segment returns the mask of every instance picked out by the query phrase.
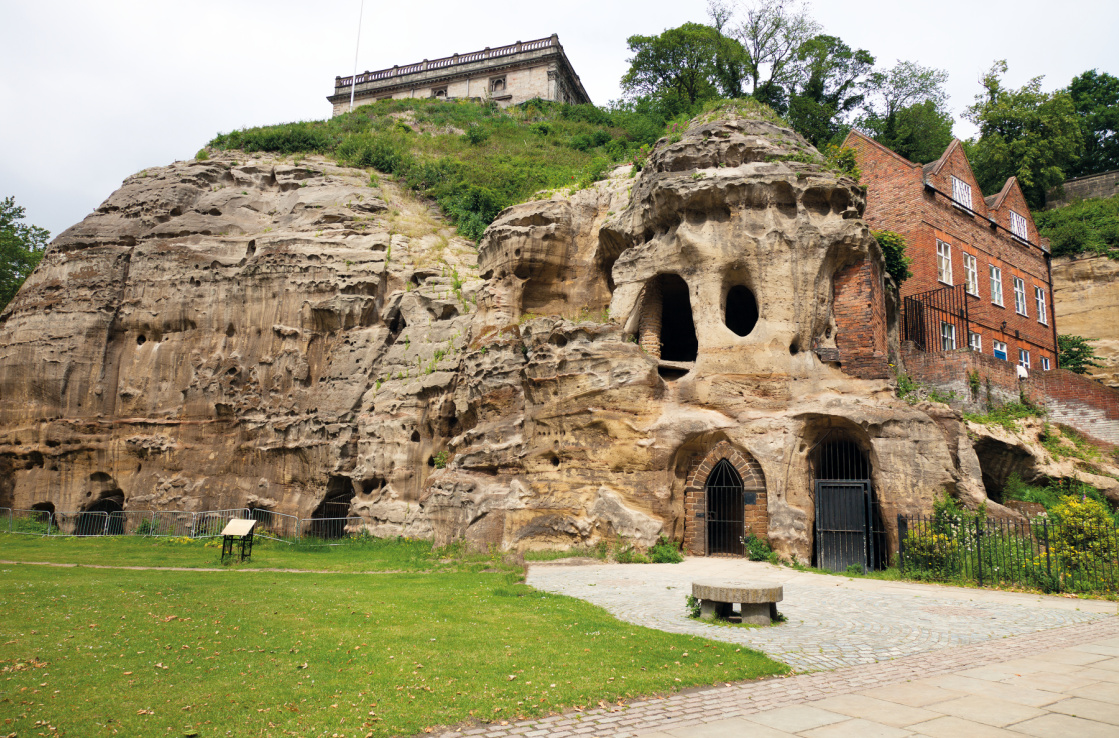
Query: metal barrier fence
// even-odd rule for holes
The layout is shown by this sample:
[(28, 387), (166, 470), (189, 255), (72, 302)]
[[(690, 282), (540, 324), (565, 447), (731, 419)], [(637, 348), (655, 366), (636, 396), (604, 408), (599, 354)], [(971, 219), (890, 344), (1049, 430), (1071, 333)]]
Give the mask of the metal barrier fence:
[(10, 533), (33, 535), (46, 535), (51, 524), (51, 513), (47, 511), (0, 508), (0, 519), (7, 523), (3, 529)]
[(48, 536), (128, 536), (206, 538), (217, 537), (231, 519), (252, 519), (258, 522), (256, 535), (283, 542), (306, 538), (318, 540), (341, 539), (361, 535), (367, 521), (360, 517), (304, 518), (263, 509), (246, 508), (193, 512), (128, 510), (109, 513), (101, 511), (53, 511), (0, 509), (0, 532)]
[(1041, 517), (1026, 522), (986, 519), (970, 516), (911, 516), (898, 515), (900, 569), (908, 577), (946, 581), (973, 581), (981, 586), (1007, 584), (1040, 589), (1047, 592), (1119, 592), (1119, 528), (1112, 524), (1060, 524)]

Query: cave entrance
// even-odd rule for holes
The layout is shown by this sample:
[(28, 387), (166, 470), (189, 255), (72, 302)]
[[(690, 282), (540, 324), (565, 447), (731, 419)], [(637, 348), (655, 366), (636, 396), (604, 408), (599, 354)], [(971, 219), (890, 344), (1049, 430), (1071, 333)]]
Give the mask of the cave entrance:
[(693, 362), (697, 359), (698, 343), (691, 309), (688, 285), (682, 278), (674, 274), (666, 274), (659, 277), (662, 310), (660, 339), (661, 347), (660, 358), (665, 361), (680, 362)]
[(745, 531), (744, 524), (745, 501), (743, 481), (731, 462), (724, 458), (719, 461), (709, 474), (705, 487), (708, 555), (728, 555), (741, 556), (745, 553), (743, 539)]
[(352, 481), (347, 477), (336, 476), (330, 478), (324, 499), (312, 514), (312, 521), (307, 536), (324, 539), (340, 539), (345, 536), (347, 525), (351, 521), (350, 510), (355, 495)]
[(639, 324), (639, 343), (646, 352), (658, 360), (669, 364), (670, 368), (686, 374), (691, 368), (687, 365), (695, 362), (698, 354), (698, 344), (690, 301), (688, 284), (677, 274), (662, 274), (649, 281), (646, 285)]
[(98, 500), (88, 506), (78, 515), (74, 534), (79, 536), (124, 535), (123, 497), (110, 496)]
[(809, 453), (814, 479), (815, 521), (814, 536), (815, 566), (833, 571), (844, 571), (853, 565), (863, 570), (884, 568), (888, 562), (884, 526), (871, 479), (872, 467), (868, 455), (853, 432), (834, 428), (827, 431)]
[(724, 318), (726, 326), (738, 336), (744, 337), (750, 334), (756, 325), (759, 315), (757, 301), (752, 291), (744, 285), (735, 285), (728, 290), (724, 307)]

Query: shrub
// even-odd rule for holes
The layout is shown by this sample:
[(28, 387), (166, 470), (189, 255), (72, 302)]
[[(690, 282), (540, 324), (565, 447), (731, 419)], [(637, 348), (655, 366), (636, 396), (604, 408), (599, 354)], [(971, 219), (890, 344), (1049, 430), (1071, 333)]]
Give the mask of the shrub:
[(679, 549), (678, 545), (669, 540), (662, 535), (658, 539), (657, 543), (648, 550), (647, 555), (649, 559), (652, 563), (679, 563), (683, 561), (683, 556)]
[(842, 174), (849, 176), (857, 181), (861, 178), (861, 172), (857, 165), (857, 155), (854, 149), (850, 147), (839, 147), (833, 144), (829, 144), (823, 153), (828, 167)]
[(1053, 507), (1050, 513), (1057, 525), (1053, 527), (1051, 535), (1051, 552), (1061, 560), (1063, 566), (1074, 572), (1095, 567), (1113, 558), (1116, 553), (1113, 547), (1116, 530), (1110, 512), (1105, 504), (1085, 496), (1079, 499), (1073, 496), (1066, 496), (1061, 503)]
[(689, 617), (695, 619), (700, 617), (701, 611), (701, 601), (692, 594), (687, 594), (685, 602), (685, 607)]
[(1050, 239), (1052, 252), (1056, 256), (1091, 252), (1119, 259), (1119, 194), (1111, 197), (1085, 200), (1050, 210), (1035, 211), (1033, 215), (1040, 234)]
[(751, 533), (744, 537), (742, 541), (744, 545), (747, 556), (751, 561), (767, 561), (775, 564), (778, 562), (778, 558), (766, 541)]
[(1058, 335), (1058, 363), (1061, 368), (1080, 374), (1087, 374), (1089, 369), (1104, 366), (1096, 360), (1102, 358), (1095, 353), (1095, 347), (1090, 345), (1092, 340), (1076, 335), (1063, 335)]
[(873, 235), (881, 248), (883, 253), (886, 271), (892, 276), (896, 284), (900, 286), (904, 281), (912, 276), (911, 270), (909, 268), (912, 263), (912, 259), (906, 256), (906, 242), (903, 236), (895, 232), (889, 231), (874, 231)]
[(464, 139), (469, 143), (473, 145), (478, 145), (485, 142), (489, 137), (489, 133), (477, 123), (471, 123), (468, 127), (464, 135)]

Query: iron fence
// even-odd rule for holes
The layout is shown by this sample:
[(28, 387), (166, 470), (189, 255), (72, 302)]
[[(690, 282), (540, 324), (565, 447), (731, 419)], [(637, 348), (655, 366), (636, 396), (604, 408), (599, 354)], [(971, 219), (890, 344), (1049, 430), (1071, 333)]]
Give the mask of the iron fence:
[(300, 535), (300, 525), (301, 521), (298, 517), (263, 509), (249, 509), (251, 517), (258, 522), (255, 532), (256, 535), (275, 540), (283, 540), (298, 539)]
[(236, 519), (250, 519), (250, 513), (247, 508), (233, 509), (199, 512), (194, 514), (193, 528), (191, 537), (200, 538), (217, 537), (230, 521)]
[(325, 540), (332, 539), (341, 539), (351, 536), (359, 536), (366, 522), (362, 517), (349, 517), (317, 518), (300, 519), (300, 526), (301, 538)]
[(902, 305), (902, 340), (912, 341), (918, 349), (928, 352), (938, 352), (969, 347), (970, 324), (965, 284), (933, 290), (903, 298)]
[(108, 520), (108, 513), (101, 511), (57, 512), (52, 514), (52, 524), (48, 529), (48, 535), (57, 536), (77, 536), (81, 537), (106, 535)]
[(1007, 585), (1039, 589), (1046, 592), (1119, 592), (1119, 529), (1113, 524), (1085, 524), (1058, 523), (1041, 516), (1026, 522), (973, 517), (898, 515), (900, 569), (907, 577), (943, 581), (968, 581), (983, 586)]
[(47, 535), (51, 523), (51, 513), (44, 510), (0, 508), (0, 528), (10, 533), (33, 535)]

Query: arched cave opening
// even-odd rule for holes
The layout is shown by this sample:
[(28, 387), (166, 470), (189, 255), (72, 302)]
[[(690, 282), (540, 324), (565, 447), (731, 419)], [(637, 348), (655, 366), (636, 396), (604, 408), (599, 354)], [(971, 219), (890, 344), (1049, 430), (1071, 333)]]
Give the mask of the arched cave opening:
[(756, 325), (759, 315), (758, 306), (755, 296), (749, 288), (743, 285), (735, 285), (728, 290), (726, 297), (724, 309), (724, 318), (726, 326), (738, 336), (744, 337), (750, 334)]
[(873, 468), (864, 442), (851, 430), (833, 427), (825, 431), (809, 453), (813, 482), (813, 497), (815, 506), (814, 549), (815, 566), (833, 571), (843, 571), (852, 566), (860, 566), (865, 569), (882, 569), (889, 565), (884, 523), (872, 481)]
[(693, 318), (688, 285), (681, 277), (675, 274), (663, 274), (658, 277), (661, 307), (660, 326), (660, 360), (676, 362), (695, 362), (698, 354), (698, 343)]
[(973, 444), (979, 463), (984, 487), (988, 498), (997, 503), (1002, 504), (1005, 498), (1005, 489), (1012, 474), (1025, 481), (1032, 482), (1038, 475), (1035, 459), (1024, 449), (989, 437), (982, 437)]
[(78, 517), (75, 534), (80, 536), (103, 535), (124, 535), (123, 494), (117, 490), (113, 490), (119, 494), (112, 493), (99, 499), (86, 507)]
[(351, 520), (350, 514), (352, 502), (355, 496), (353, 484), (349, 477), (331, 476), (328, 482), (326, 493), (322, 502), (313, 512), (309, 535), (313, 537), (325, 539), (339, 539), (345, 537), (347, 525)]

